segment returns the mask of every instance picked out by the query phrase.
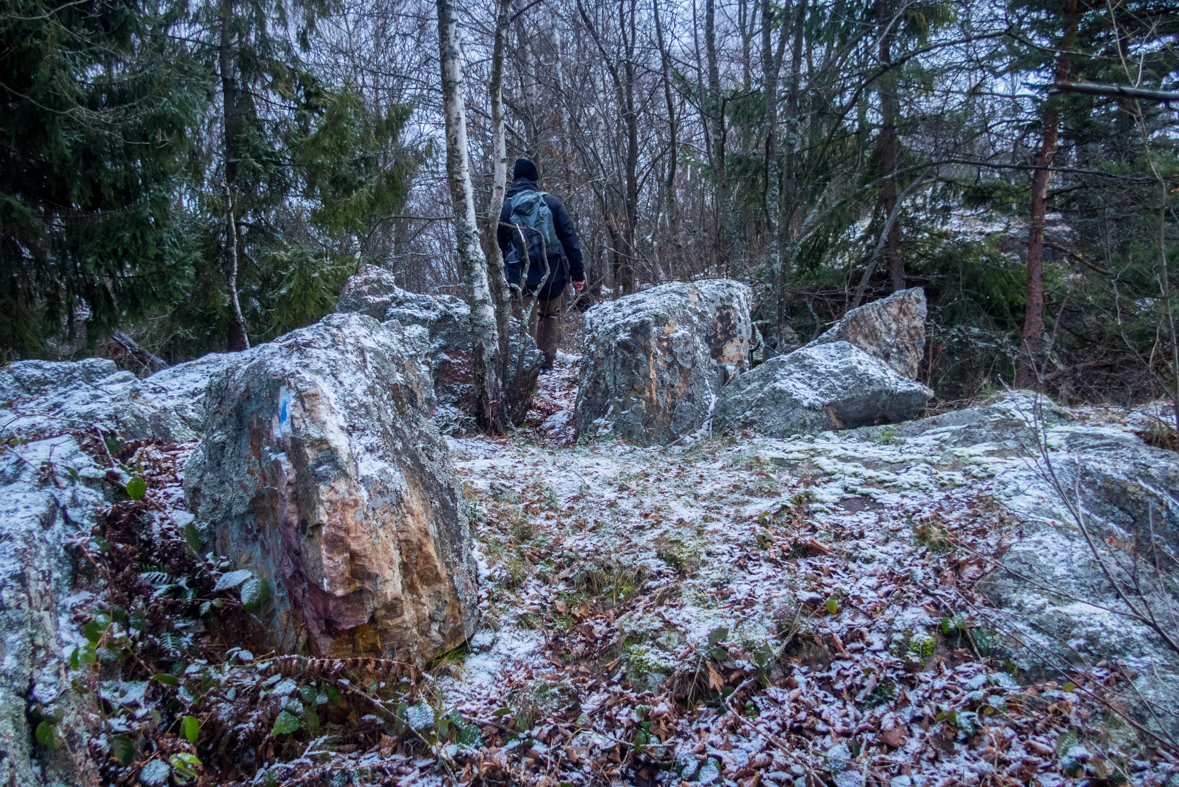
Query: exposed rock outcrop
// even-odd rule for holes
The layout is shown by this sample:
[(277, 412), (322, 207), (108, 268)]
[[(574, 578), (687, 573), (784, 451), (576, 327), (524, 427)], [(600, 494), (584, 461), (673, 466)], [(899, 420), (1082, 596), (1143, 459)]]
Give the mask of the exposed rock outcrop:
[[(397, 287), (390, 271), (374, 266), (366, 266), (348, 281), (337, 303), (337, 313), (364, 313), (382, 322), (396, 321), (416, 344), (413, 354), (423, 362), (433, 383), (434, 397), (424, 404), (441, 427), (448, 428), (466, 421), (474, 403), (470, 309), (464, 301), (454, 296), (410, 293)], [(521, 333), (515, 321), (510, 330), (509, 360), (505, 383), (514, 390), (527, 392), (535, 390), (537, 377), (543, 358), (530, 335)], [(509, 416), (517, 426), (522, 425), (528, 410), (522, 403)], [(520, 397), (521, 402), (530, 397)]]
[[(1000, 567), (983, 578), (976, 587), (998, 608), (993, 627), (1008, 634), (1005, 645), (1012, 659), (1024, 669), (1060, 670), (1071, 664), (1121, 663), (1133, 671), (1134, 686), (1123, 700), (1149, 725), (1170, 722), (1170, 735), (1179, 734), (1179, 722), (1171, 712), (1152, 715), (1145, 703), (1169, 710), (1179, 706), (1179, 659), (1147, 625), (1131, 616), (1096, 560), (1094, 549), (1141, 610), (1150, 605), (1165, 627), (1179, 631), (1174, 565), (1179, 557), (1179, 454), (1150, 447), (1125, 427), (1075, 421), (1049, 401), (1021, 391), (987, 405), (902, 424), (893, 430), (896, 439), (937, 444), (941, 466), (982, 478), (994, 475), (986, 493), (1020, 519), (1004, 543)], [(1079, 510), (1094, 542), (1090, 548), (1069, 505)], [(1045, 444), (1050, 467), (1038, 448)], [(1140, 586), (1149, 600), (1140, 598), (1134, 586)]]
[(468, 528), (446, 445), (419, 405), (428, 387), (402, 326), (355, 314), (339, 314), (252, 350), (209, 387), (207, 432), (185, 470), (185, 491), (200, 521), (208, 524), (216, 550), (268, 582), (274, 602), (263, 611), (271, 629), (271, 645), (284, 653), (304, 649), (331, 656), (371, 654), (421, 662), (457, 646), (472, 633), (477, 615), (475, 577)]
[[(448, 295), (431, 295), (412, 293), (397, 287), (390, 271), (374, 266), (366, 266), (349, 279), (337, 302), (336, 312), (366, 314), (381, 322), (396, 321), (421, 343), (418, 356), (427, 361), (438, 404), (461, 409), (471, 395), (471, 332), (470, 309), (462, 299)], [(425, 331), (425, 336), (416, 335), (413, 325)]]
[(916, 379), (924, 349), (925, 335), (926, 301), (922, 288), (913, 288), (896, 292), (885, 298), (847, 312), (839, 322), (816, 340), (811, 345), (840, 341), (847, 342), (888, 364), (902, 376), (912, 379)]
[(667, 284), (611, 302), (599, 304), (586, 312), (585, 337), (575, 421), (580, 435), (613, 434), (640, 445), (665, 444), (699, 429), (710, 415), (718, 392), (729, 379), (745, 370), (751, 332), (749, 287), (738, 282), (722, 279)]
[(233, 354), (212, 354), (200, 359), (173, 367), (141, 380), (129, 372), (119, 370), (111, 360), (95, 358), (74, 362), (23, 361), (12, 363), (0, 370), (0, 417), (6, 430), (39, 436), (95, 427), (116, 432), (128, 439), (155, 438), (167, 443), (186, 442), (198, 439), (203, 427), (205, 392), (210, 378), (237, 360)]
[(723, 390), (716, 406), (713, 430), (726, 431), (750, 429), (767, 436), (778, 437), (907, 420), (915, 416), (933, 394), (925, 386), (899, 375), (888, 365), (846, 342), (839, 341), (809, 346), (770, 360), (750, 372), (735, 379)]
[[(66, 657), (74, 646), (81, 644), (79, 634), (68, 627), (71, 609), (82, 600), (72, 595), (76, 567), (69, 541), (89, 534), (105, 502), (103, 473), (71, 436), (60, 436), (6, 448), (0, 457), (0, 607), (0, 784), (27, 787), (70, 787), (99, 784), (97, 768), (86, 748), (95, 720), (87, 717), (87, 708), (93, 706), (74, 690)], [(47, 722), (61, 745), (54, 748), (34, 745), (35, 726)], [(78, 373), (87, 376), (96, 365), (92, 364)]]

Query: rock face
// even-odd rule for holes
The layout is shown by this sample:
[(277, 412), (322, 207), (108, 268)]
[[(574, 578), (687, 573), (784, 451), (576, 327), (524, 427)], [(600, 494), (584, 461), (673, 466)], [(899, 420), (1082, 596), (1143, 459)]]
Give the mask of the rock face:
[[(944, 444), (954, 450), (1021, 458), (1020, 467), (1038, 456), (1036, 447), (1047, 429), (1052, 451), (1052, 468), (1062, 488), (1073, 496), (1080, 492), (1079, 503), (1087, 522), (1105, 538), (1112, 537), (1123, 545), (1143, 540), (1148, 528), (1158, 544), (1179, 559), (1179, 453), (1153, 448), (1129, 431), (1073, 422), (1066, 413), (1044, 397), (1038, 403), (1033, 393), (1017, 392), (988, 405), (946, 413), (897, 426), (891, 430), (897, 438), (945, 433)], [(1048, 488), (1040, 473), (1027, 471), (1029, 478), (1004, 482), (1020, 512), (1039, 520), (1071, 521), (1057, 489)], [(1020, 493), (1021, 486), (1033, 483), (1040, 489), (1037, 494)]]
[(420, 357), (427, 360), (438, 404), (461, 408), (470, 395), (471, 365), (471, 335), (470, 308), (459, 298), (447, 295), (428, 295), (411, 293), (396, 286), (392, 273), (375, 266), (366, 266), (349, 279), (337, 303), (336, 312), (365, 314), (381, 322), (396, 321), (413, 336), (415, 325), (426, 333), (417, 340), (422, 342)]
[[(0, 605), (0, 663), (0, 784), (33, 787), (98, 785), (98, 770), (87, 754), (88, 733), (95, 721), (86, 715), (92, 705), (73, 689), (66, 657), (81, 637), (69, 624), (72, 607), (75, 566), (68, 540), (89, 534), (105, 501), (102, 473), (71, 436), (60, 436), (8, 448), (0, 454)], [(41, 719), (57, 720), (52, 729), (63, 744), (57, 750), (34, 746), (34, 728)]]
[(582, 362), (575, 420), (579, 434), (596, 435), (610, 432), (639, 445), (665, 444), (699, 429), (711, 413), (717, 395), (726, 381), (745, 370), (751, 332), (749, 287), (731, 280), (708, 280), (689, 283), (671, 283), (591, 308), (585, 315), (586, 344)]
[(401, 326), (356, 314), (338, 314), (251, 351), (209, 387), (207, 432), (184, 471), (189, 505), (209, 528), (217, 551), (266, 581), (274, 597), (263, 613), (270, 622), (271, 645), (284, 653), (302, 649), (329, 656), (370, 654), (421, 662), (457, 646), (473, 632), (478, 610), (468, 527), (446, 445), (419, 405), (428, 385)]
[(155, 438), (167, 443), (186, 442), (198, 439), (203, 425), (205, 393), (209, 379), (235, 361), (236, 355), (215, 354), (170, 368), (142, 380), (125, 371), (119, 371), (113, 361), (96, 358), (73, 362), (19, 361), (0, 369), (0, 416), (6, 429), (39, 436), (96, 427), (117, 432), (127, 439)]
[[(1179, 454), (1150, 447), (1125, 427), (1077, 422), (1051, 403), (1021, 391), (984, 406), (897, 426), (895, 435), (907, 440), (936, 441), (948, 471), (969, 468), (976, 477), (994, 473), (986, 492), (1020, 519), (1002, 550), (1001, 567), (984, 577), (976, 587), (999, 609), (994, 624), (996, 630), (1015, 633), (1006, 644), (1012, 659), (1024, 669), (1059, 670), (1071, 664), (1122, 663), (1137, 673), (1124, 701), (1149, 725), (1169, 722), (1171, 735), (1179, 734), (1179, 720), (1172, 710), (1179, 706), (1179, 659), (1148, 626), (1121, 613), (1125, 607), (1101, 569), (1065, 501), (1077, 503), (1101, 557), (1138, 606), (1144, 604), (1132, 588), (1139, 582), (1165, 629), (1179, 630), (1174, 566), (1179, 555)], [(1046, 443), (1057, 483), (1053, 483), (1037, 450), (1037, 433)], [(1144, 707), (1149, 702), (1166, 711), (1155, 716)], [(1154, 572), (1155, 565), (1167, 572), (1162, 580)], [(1137, 577), (1130, 576), (1137, 556)]]
[[(379, 267), (366, 266), (348, 281), (337, 303), (336, 312), (366, 314), (382, 322), (396, 321), (416, 344), (414, 355), (421, 360), (433, 384), (433, 397), (423, 403), (440, 426), (449, 428), (466, 421), (474, 402), (470, 309), (464, 301), (454, 296), (414, 294), (398, 288), (389, 272)], [(508, 381), (524, 392), (534, 390), (543, 358), (531, 337), (519, 331), (517, 322), (510, 329)], [(523, 425), (527, 410), (519, 408), (509, 416), (517, 426)]]
[(888, 365), (845, 341), (809, 345), (788, 355), (774, 358), (733, 381), (723, 390), (716, 406), (714, 430), (728, 431), (750, 429), (767, 436), (778, 437), (907, 420), (915, 416), (933, 394), (925, 386), (901, 376)]
[(340, 313), (357, 313), (369, 315), (381, 322), (396, 320), (403, 326), (420, 325), (428, 329), (432, 344), (444, 352), (465, 348), (470, 342), (470, 309), (462, 299), (448, 295), (427, 295), (408, 292), (396, 286), (392, 274), (386, 270), (375, 266), (366, 266), (348, 281), (337, 302), (336, 311)]
[(850, 311), (834, 326), (811, 344), (845, 341), (883, 361), (904, 377), (915, 379), (924, 350), (925, 334), (926, 301), (923, 289), (913, 288), (896, 292), (888, 297)]

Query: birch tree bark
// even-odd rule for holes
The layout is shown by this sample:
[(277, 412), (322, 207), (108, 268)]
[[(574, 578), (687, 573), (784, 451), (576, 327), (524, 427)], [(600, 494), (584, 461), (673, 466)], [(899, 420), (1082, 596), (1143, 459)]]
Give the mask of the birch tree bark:
[(233, 196), (235, 192), (239, 159), (238, 138), (241, 132), (241, 103), (240, 86), (236, 76), (236, 63), (231, 28), (234, 12), (232, 0), (221, 0), (218, 62), (222, 91), (224, 180), (224, 203), (226, 218), (226, 238), (223, 252), (230, 312), (227, 341), (227, 349), (232, 352), (249, 349), (248, 331), (237, 294), (237, 278), (239, 261), (238, 242), (239, 229), (233, 209)]
[(488, 264), (489, 288), (495, 305), (501, 357), (508, 356), (508, 300), (503, 258), (497, 240), (498, 223), (506, 192), (508, 173), (505, 117), (502, 87), (505, 59), (510, 30), (512, 0), (499, 0), (498, 4), (489, 89), (491, 104), (493, 170), (491, 189), (483, 235), (483, 250)]
[(471, 309), (473, 349), (473, 373), (476, 396), (474, 416), (479, 429), (494, 433), (504, 431), (504, 416), (502, 403), (501, 358), (497, 333), (495, 309), (489, 289), (486, 259), (480, 244), (475, 203), (469, 168), (462, 71), (456, 21), (451, 0), (437, 0), (441, 79), (446, 138), (446, 169), (454, 215), (454, 223), (464, 290)]
[(539, 139), (538, 85), (536, 75), (536, 66), (530, 38), (523, 17), (519, 15), (516, 19), (516, 33), (517, 41), (516, 52), (521, 81), (521, 90), (524, 102), (524, 129), (526, 137), (526, 154), (539, 168), (543, 168), (542, 158), (543, 154)]

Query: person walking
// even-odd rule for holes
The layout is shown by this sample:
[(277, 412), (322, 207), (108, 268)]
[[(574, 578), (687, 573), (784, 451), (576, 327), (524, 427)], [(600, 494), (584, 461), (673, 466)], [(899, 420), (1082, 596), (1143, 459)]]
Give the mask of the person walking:
[[(585, 287), (584, 268), (576, 232), (565, 208), (558, 198), (540, 190), (538, 169), (530, 159), (520, 158), (514, 164), (512, 185), (506, 194), (497, 232), (497, 241), (505, 260), (505, 276), (515, 296), (523, 295), (525, 308), (531, 305), (531, 299), (537, 299), (530, 330), (543, 356), (542, 372), (553, 369), (557, 351), (560, 310), (565, 286), (571, 282), (578, 293)], [(547, 257), (548, 277), (541, 288)]]

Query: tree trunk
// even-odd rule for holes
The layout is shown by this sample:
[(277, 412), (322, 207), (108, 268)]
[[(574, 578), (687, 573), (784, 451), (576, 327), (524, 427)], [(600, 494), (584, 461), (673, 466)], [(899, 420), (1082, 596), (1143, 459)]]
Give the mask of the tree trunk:
[[(1060, 117), (1057, 97), (1048, 97), (1042, 111), (1042, 139), (1033, 178), (1027, 256), (1026, 310), (1021, 345), (1021, 353), (1016, 376), (1016, 386), (1026, 387), (1037, 383), (1036, 357), (1039, 353), (1041, 337), (1044, 329), (1043, 318), (1044, 299), (1043, 278), (1044, 231), (1050, 175), (1058, 147)], [(1067, 15), (1055, 70), (1055, 81), (1067, 81), (1071, 68), (1070, 52), (1076, 36), (1076, 0), (1065, 0), (1064, 10)]]
[(225, 252), (227, 283), (230, 307), (227, 347), (230, 352), (242, 351), (249, 349), (248, 335), (237, 292), (238, 254), (238, 235), (230, 189), (227, 183), (224, 187), (224, 208), (226, 216), (226, 243)]
[(707, 109), (704, 121), (709, 127), (713, 146), (711, 153), (712, 165), (715, 176), (715, 195), (714, 199), (715, 221), (714, 241), (718, 266), (721, 270), (728, 270), (730, 266), (730, 250), (726, 244), (729, 239), (729, 223), (731, 218), (728, 203), (728, 192), (725, 168), (725, 144), (724, 107), (722, 101), (716, 43), (715, 0), (705, 0), (705, 47), (708, 80), (707, 97), (701, 104)]
[(223, 253), (230, 310), (226, 349), (231, 352), (249, 349), (248, 331), (240, 306), (237, 290), (239, 232), (235, 218), (233, 202), (238, 168), (238, 140), (241, 122), (240, 87), (236, 78), (236, 68), (230, 24), (233, 18), (232, 0), (221, 0), (220, 9), (221, 20), (218, 55), (218, 59), (223, 97), (224, 206), (226, 217), (226, 239)]
[(499, 374), (501, 383), (504, 418), (517, 426), (523, 425), (536, 387), (537, 370), (523, 363), (523, 349), (530, 341), (527, 337), (529, 320), (521, 313), (519, 324), (521, 353), (513, 358), (510, 332), (513, 301), (508, 291), (502, 254), (497, 241), (499, 219), (507, 188), (508, 172), (506, 145), (506, 125), (502, 87), (505, 57), (510, 34), (512, 0), (499, 0), (489, 88), (491, 103), (492, 131), (493, 177), (482, 244), (487, 263), (489, 289), (495, 308), (500, 365)]
[[(878, 93), (880, 101), (882, 123), (881, 130), (881, 143), (883, 186), (883, 214), (886, 220), (894, 214), (897, 206), (898, 142), (896, 129), (897, 105), (894, 76), (891, 71), (886, 71), (879, 81)], [(900, 222), (894, 220), (890, 225), (883, 254), (888, 263), (891, 291), (895, 292), (904, 288), (904, 265), (900, 247)], [(892, 3), (887, 0), (877, 0), (877, 17), (879, 36), (879, 59), (882, 67), (888, 69), (891, 63), (891, 46), (893, 35)]]
[(625, 46), (626, 57), (623, 65), (625, 108), (624, 119), (627, 131), (626, 170), (626, 211), (624, 237), (626, 264), (622, 290), (623, 294), (630, 294), (636, 291), (636, 271), (638, 259), (636, 238), (637, 234), (639, 193), (638, 170), (639, 147), (638, 136), (638, 116), (635, 103), (636, 65), (634, 56), (637, 37), (636, 24), (636, 0), (629, 0), (629, 25), (625, 11), (628, 0), (619, 0), (619, 22)]
[(525, 112), (524, 124), (528, 157), (541, 168), (542, 153), (539, 142), (539, 114), (537, 106), (537, 81), (531, 47), (523, 16), (516, 19), (517, 51), (519, 61)]
[(504, 64), (509, 36), (512, 0), (499, 0), (489, 87), (491, 104), (493, 172), (482, 245), (488, 265), (489, 287), (496, 309), (497, 325), (502, 359), (508, 356), (508, 322), (509, 310), (503, 258), (497, 240), (499, 219), (507, 188), (508, 173), (504, 103), (502, 89)]
[[(763, 69), (765, 150), (763, 200), (763, 219), (765, 226), (765, 249), (764, 270), (771, 278), (780, 265), (777, 232), (777, 214), (780, 195), (780, 166), (777, 141), (778, 129), (778, 87), (780, 71), (789, 30), (784, 23), (781, 27), (776, 48), (773, 39), (773, 3), (769, 0), (763, 0), (761, 40)], [(791, 15), (788, 5), (784, 12), (786, 20)]]
[(801, 73), (807, 0), (798, 0), (792, 25), (793, 36), (791, 70), (785, 112), (784, 194), (781, 200), (781, 214), (777, 223), (780, 242), (778, 268), (771, 272), (774, 291), (774, 333), (778, 348), (783, 347), (795, 338), (789, 317), (789, 288), (796, 250), (792, 236), (791, 225), (798, 202), (797, 152), (800, 140), (800, 107)]
[(623, 108), (623, 118), (626, 130), (624, 210), (619, 233), (621, 245), (615, 249), (614, 266), (615, 285), (623, 295), (634, 292), (636, 281), (635, 274), (637, 258), (637, 217), (639, 190), (638, 171), (638, 119), (635, 101), (635, 88), (637, 77), (637, 65), (634, 58), (637, 40), (636, 17), (637, 0), (629, 0), (629, 21), (627, 13), (627, 0), (618, 0), (618, 22), (623, 45), (623, 60), (621, 72), (617, 60), (607, 51), (599, 33), (581, 0), (577, 0), (578, 11), (600, 54), (611, 79), (619, 106)]
[(502, 432), (504, 425), (504, 410), (501, 398), (500, 357), (495, 310), (489, 290), (486, 261), (479, 241), (476, 210), (469, 168), (460, 50), (452, 0), (437, 0), (440, 54), (440, 67), (446, 139), (446, 169), (454, 215), (455, 230), (465, 294), (470, 305), (473, 336), (473, 374), (476, 396), (474, 417), (479, 428), (492, 433)]
[(755, 32), (756, 0), (738, 0), (738, 27), (742, 44), (742, 84), (744, 93), (750, 93), (753, 88), (752, 59), (752, 45)]
[(670, 54), (664, 43), (658, 0), (652, 0), (657, 42), (660, 52), (664, 95), (667, 107), (669, 130), (669, 157), (664, 186), (666, 194), (669, 228), (672, 237), (674, 250), (673, 264), (675, 268), (673, 277), (684, 274), (684, 249), (680, 229), (678, 198), (676, 191), (676, 177), (679, 148), (677, 136), (678, 132), (678, 125), (672, 91), (671, 64)]

